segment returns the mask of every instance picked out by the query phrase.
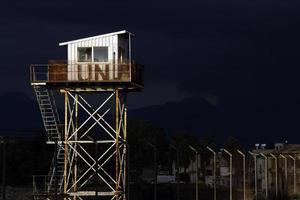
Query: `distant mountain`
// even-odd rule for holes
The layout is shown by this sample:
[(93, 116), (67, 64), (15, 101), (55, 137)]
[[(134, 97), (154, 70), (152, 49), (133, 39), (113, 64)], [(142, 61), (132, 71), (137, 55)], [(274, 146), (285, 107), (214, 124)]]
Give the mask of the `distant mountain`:
[(219, 123), (221, 115), (221, 111), (217, 107), (213, 106), (204, 99), (200, 98), (190, 98), (177, 102), (173, 102), (160, 105), (155, 105), (138, 109), (132, 110), (129, 113), (129, 117), (133, 118), (137, 118), (147, 120), (162, 126), (169, 129), (195, 130), (202, 132), (216, 129), (215, 123), (218, 122), (218, 125), (220, 125)]
[(220, 133), (224, 132), (225, 128), (223, 122), (224, 114), (219, 107), (214, 106), (204, 99), (202, 98), (188, 98), (181, 101), (176, 102), (172, 102), (160, 105), (155, 105), (147, 107), (131, 110), (129, 112), (129, 118), (134, 119), (141, 119), (152, 122), (166, 129), (171, 134), (175, 131), (181, 130), (185, 131), (189, 131), (198, 135), (211, 134), (224, 137)]
[(223, 143), (226, 138), (230, 137), (234, 137), (240, 140), (244, 145), (251, 146), (255, 143), (269, 143), (280, 142), (287, 140), (296, 143), (300, 143), (300, 128), (299, 124), (300, 120), (300, 108), (296, 105), (275, 105), (269, 104), (265, 105), (257, 103), (251, 104), (238, 105), (238, 106), (221, 104), (217, 106), (213, 106), (204, 99), (200, 98), (189, 98), (181, 101), (152, 106), (131, 110), (129, 113), (129, 118), (135, 118), (147, 120), (165, 128), (171, 133), (177, 130), (186, 130), (198, 135), (213, 135), (219, 143)]

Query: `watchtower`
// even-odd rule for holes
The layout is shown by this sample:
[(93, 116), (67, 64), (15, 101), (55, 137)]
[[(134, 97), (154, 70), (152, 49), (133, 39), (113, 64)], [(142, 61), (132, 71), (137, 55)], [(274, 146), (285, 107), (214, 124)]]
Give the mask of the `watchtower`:
[[(143, 90), (143, 67), (132, 59), (131, 46), (133, 34), (125, 30), (117, 32), (106, 34), (60, 43), (59, 46), (67, 46), (67, 61), (55, 60), (50, 60), (48, 64), (30, 65), (31, 84), (35, 91), (47, 136), (47, 143), (54, 144), (56, 149), (48, 175), (43, 177), (45, 183), (44, 190), (39, 190), (38, 182), (40, 177), (34, 176), (34, 195), (36, 199), (54, 199), (61, 195), (65, 199), (89, 199), (93, 196), (103, 199), (127, 199), (127, 110), (126, 99), (128, 92)], [(64, 106), (56, 106), (54, 91), (59, 91), (63, 96)], [(56, 107), (63, 108), (61, 113)]]

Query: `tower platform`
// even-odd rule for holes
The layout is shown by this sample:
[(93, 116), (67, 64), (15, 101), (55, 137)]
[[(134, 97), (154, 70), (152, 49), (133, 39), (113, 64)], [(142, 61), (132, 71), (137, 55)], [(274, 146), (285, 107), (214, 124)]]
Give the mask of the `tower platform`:
[(111, 62), (103, 63), (91, 63), (69, 64), (60, 63), (38, 64), (32, 64), (30, 67), (30, 78), (32, 86), (37, 85), (42, 86), (46, 86), (58, 89), (62, 88), (67, 89), (74, 91), (111, 91), (117, 89), (121, 90), (140, 91), (144, 87), (143, 78), (144, 67), (136, 62), (132, 61), (130, 62), (132, 63), (126, 62), (119, 64), (115, 64)]

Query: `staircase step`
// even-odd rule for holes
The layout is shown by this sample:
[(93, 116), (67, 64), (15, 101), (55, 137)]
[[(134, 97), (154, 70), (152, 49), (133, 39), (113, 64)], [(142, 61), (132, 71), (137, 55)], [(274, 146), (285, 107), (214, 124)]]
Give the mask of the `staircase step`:
[(49, 133), (51, 135), (56, 134), (54, 135), (59, 135), (59, 133), (57, 129), (47, 129), (47, 133)]
[(44, 103), (40, 105), (44, 107), (45, 106), (52, 106), (52, 105), (48, 103)]
[(55, 134), (55, 135), (59, 133), (56, 129), (48, 129), (47, 132), (52, 135)]
[(45, 122), (50, 123), (52, 123), (53, 121), (53, 123), (57, 121), (53, 120), (45, 120)]
[(46, 114), (48, 114), (51, 115), (49, 114), (54, 115), (53, 109), (51, 108), (42, 108), (41, 111), (41, 113)]
[(42, 117), (45, 117), (50, 118), (51, 117), (55, 119), (55, 116), (49, 113), (50, 114), (43, 114)]
[(55, 117), (53, 116), (47, 115), (49, 116), (42, 116), (46, 119), (55, 119)]
[(36, 96), (41, 97), (49, 97), (49, 96), (47, 92), (43, 93), (45, 94), (38, 93), (38, 95)]
[(54, 120), (50, 121), (52, 120), (45, 120), (46, 123), (47, 121), (47, 125), (51, 126), (55, 125), (53, 126), (56, 126), (56, 123), (55, 124), (51, 124), (52, 122), (57, 122)]
[(38, 94), (37, 96), (39, 99), (44, 98), (48, 98), (50, 97), (46, 94)]
[(53, 115), (54, 117), (54, 114), (52, 108), (46, 108), (42, 109), (42, 111), (43, 114)]

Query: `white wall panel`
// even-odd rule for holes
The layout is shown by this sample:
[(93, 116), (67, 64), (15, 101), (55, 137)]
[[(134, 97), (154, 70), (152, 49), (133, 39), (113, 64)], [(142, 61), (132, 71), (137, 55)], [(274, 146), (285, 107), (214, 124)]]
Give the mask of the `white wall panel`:
[[(128, 39), (121, 35), (110, 35), (105, 37), (92, 38), (88, 40), (81, 40), (77, 42), (68, 43), (68, 65), (69, 63), (68, 70), (68, 80), (72, 81), (76, 81), (81, 78), (86, 79), (90, 79), (95, 80), (95, 77), (98, 77), (98, 80), (101, 80), (101, 76), (95, 76), (95, 67), (95, 63), (90, 64), (90, 67), (86, 64), (81, 63), (77, 61), (77, 56), (78, 58), (77, 51), (78, 47), (108, 47), (108, 51), (109, 71), (109, 79), (112, 79), (118, 75), (117, 70), (115, 74), (113, 74), (113, 67), (112, 62), (118, 63), (118, 47), (120, 46), (125, 49), (125, 54), (128, 58)], [(103, 70), (104, 73), (107, 64), (102, 63), (98, 63), (97, 69)], [(78, 71), (81, 71), (80, 76), (78, 76)], [(94, 73), (89, 73), (89, 70), (92, 70)]]

